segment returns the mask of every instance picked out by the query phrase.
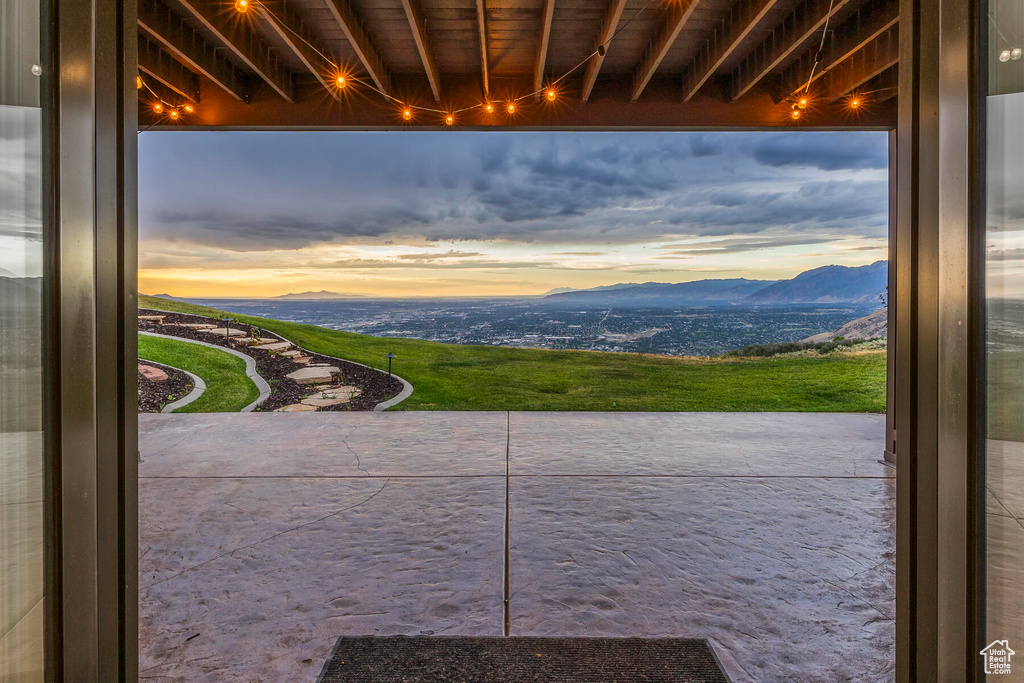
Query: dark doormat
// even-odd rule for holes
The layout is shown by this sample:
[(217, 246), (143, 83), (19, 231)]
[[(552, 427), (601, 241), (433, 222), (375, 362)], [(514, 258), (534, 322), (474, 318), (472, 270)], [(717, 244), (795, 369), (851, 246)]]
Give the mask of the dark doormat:
[(622, 683), (638, 681), (685, 683), (728, 683), (728, 679), (706, 639), (487, 637), (401, 636), (378, 637), (374, 636), (344, 637), (339, 639), (319, 678), (317, 683), (474, 683), (478, 682), (495, 683), (555, 682), (562, 683)]

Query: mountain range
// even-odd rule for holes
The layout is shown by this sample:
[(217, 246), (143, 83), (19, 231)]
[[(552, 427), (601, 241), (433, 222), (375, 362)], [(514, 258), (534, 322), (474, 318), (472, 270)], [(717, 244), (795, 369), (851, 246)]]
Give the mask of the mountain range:
[(866, 304), (877, 302), (881, 305), (880, 296), (885, 292), (888, 280), (888, 261), (879, 261), (866, 266), (856, 267), (829, 265), (806, 271), (791, 279), (777, 281), (740, 279), (709, 279), (676, 284), (651, 282), (647, 283), (605, 286), (592, 289), (550, 293), (542, 298), (546, 303), (611, 305), (623, 307), (713, 305), (762, 305), (851, 303)]

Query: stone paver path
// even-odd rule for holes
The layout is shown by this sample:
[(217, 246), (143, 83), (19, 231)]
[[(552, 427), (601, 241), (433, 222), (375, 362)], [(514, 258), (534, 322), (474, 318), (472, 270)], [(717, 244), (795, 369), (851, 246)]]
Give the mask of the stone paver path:
[(894, 636), (894, 477), (878, 460), (884, 446), (884, 417), (871, 415), (502, 413), (293, 413), (140, 416), (140, 626), (142, 675), (153, 680), (314, 681), (339, 634), (656, 636), (707, 637), (734, 681), (892, 680)]

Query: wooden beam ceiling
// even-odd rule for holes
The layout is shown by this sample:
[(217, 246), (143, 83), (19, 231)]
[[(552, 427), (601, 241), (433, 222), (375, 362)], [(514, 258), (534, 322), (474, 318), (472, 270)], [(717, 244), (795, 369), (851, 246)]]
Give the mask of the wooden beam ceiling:
[(384, 63), (377, 48), (369, 38), (357, 16), (352, 9), (349, 0), (326, 0), (327, 7), (345, 35), (346, 39), (356, 54), (363, 67), (378, 89), (384, 93), (391, 93), (391, 76)]
[[(897, 24), (899, 17), (897, 4), (883, 0), (876, 0), (864, 6), (852, 17), (834, 31), (826, 41), (823, 60), (818, 65), (810, 81), (811, 85), (824, 76), (837, 65), (852, 57), (879, 36)], [(795, 95), (797, 91), (807, 86), (814, 62), (815, 53), (810, 53), (783, 70), (779, 80), (781, 96)]]
[(140, 27), (180, 62), (203, 75), (237, 100), (248, 102), (252, 93), (250, 84), (243, 73), (229, 62), (211, 45), (165, 6), (155, 0), (138, 0), (137, 20)]
[(436, 102), (441, 102), (440, 77), (433, 51), (427, 34), (426, 23), (421, 5), (419, 0), (402, 0), (403, 7), (424, 69), (433, 95)]
[(539, 100), (541, 96), (541, 90), (544, 84), (545, 70), (547, 59), (555, 5), (555, 0), (544, 0), (539, 46), (534, 68), (533, 90), (535, 94), (534, 99)]
[(731, 99), (736, 101), (746, 94), (767, 76), (808, 46), (816, 37), (819, 41), (826, 23), (857, 0), (803, 0), (799, 6), (733, 71)]
[(476, 0), (476, 13), (480, 47), (481, 63), (482, 85), (483, 95), (485, 99), (489, 98), (488, 54), (487, 41), (487, 28), (485, 0)]
[(813, 92), (814, 100), (819, 103), (831, 103), (855, 91), (869, 81), (897, 64), (899, 60), (899, 27), (897, 23), (874, 38), (851, 56), (829, 70), (821, 80), (820, 87)]
[(724, 21), (721, 26), (706, 43), (684, 76), (683, 99), (688, 102), (719, 69), (770, 10), (774, 8), (780, 0), (741, 0)]
[[(244, 19), (232, 26), (225, 19), (224, 12), (211, 9), (209, 5), (201, 5), (195, 0), (177, 0), (182, 8), (222, 42), (234, 55), (261, 78), (283, 98), (289, 102), (294, 103), (295, 99), (291, 75), (279, 62), (271, 50), (259, 39), (254, 30)], [(238, 15), (230, 14), (229, 18)]]
[(606, 55), (608, 45), (614, 35), (622, 15), (627, 0), (610, 0), (606, 16), (595, 48), (596, 53), (591, 56), (586, 68), (582, 86), (581, 99), (584, 103), (589, 100)]
[(289, 3), (279, 0), (260, 0), (258, 7), (258, 16), (265, 20), (305, 67), (316, 79), (332, 98), (337, 101), (341, 99), (336, 79), (339, 74), (336, 55), (308, 28)]
[(187, 68), (179, 61), (163, 50), (162, 51), (156, 43), (140, 35), (137, 56), (139, 69), (160, 83), (194, 104), (198, 102), (200, 88), (198, 76)]
[(680, 33), (691, 17), (693, 13), (705, 0), (680, 0), (668, 4), (656, 34), (649, 44), (646, 52), (634, 76), (631, 97), (631, 101), (637, 101), (648, 84), (670, 49), (675, 43)]

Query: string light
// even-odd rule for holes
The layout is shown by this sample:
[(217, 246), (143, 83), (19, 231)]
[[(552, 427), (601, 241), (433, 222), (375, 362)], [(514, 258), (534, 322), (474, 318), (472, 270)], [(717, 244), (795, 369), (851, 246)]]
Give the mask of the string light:
[(408, 108), (403, 110), (402, 115), (403, 119), (409, 122), (412, 118), (412, 111)]
[(143, 85), (143, 84), (142, 80), (140, 76), (136, 76), (136, 83), (137, 89), (142, 89)]
[(194, 112), (194, 108), (190, 105), (187, 104), (183, 107), (186, 113), (190, 114)]
[(169, 112), (169, 116), (172, 120), (176, 120), (178, 119), (180, 115), (178, 111), (176, 110), (172, 110)]
[(510, 114), (514, 114), (516, 110), (516, 106), (514, 102), (509, 102), (507, 106), (507, 112)]
[(345, 88), (346, 84), (346, 79), (344, 75), (340, 75), (336, 78), (336, 82), (339, 88)]
[(153, 111), (157, 114), (161, 114), (163, 111), (163, 104), (159, 102), (158, 102), (153, 105)]
[(546, 93), (547, 100), (551, 102), (555, 101), (557, 94), (554, 89), (548, 89)]
[(808, 106), (809, 102), (808, 98), (804, 97), (798, 101), (797, 106), (801, 109), (806, 109)]
[(451, 114), (447, 114), (445, 118), (445, 121), (446, 125), (451, 126), (453, 125), (455, 120), (453, 115)]
[(797, 120), (801, 118), (801, 111), (799, 110), (793, 110), (791, 114), (791, 118), (794, 120)]
[(850, 107), (853, 109), (855, 109), (859, 108), (861, 103), (860, 99), (855, 97), (855, 98), (851, 99), (849, 103)]
[(493, 113), (494, 109), (494, 105), (489, 102), (484, 105), (485, 107), (485, 111), (489, 114)]
[(249, 8), (249, 4), (248, 0), (236, 0), (234, 6), (237, 11), (241, 13), (247, 12)]

